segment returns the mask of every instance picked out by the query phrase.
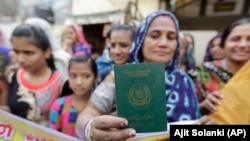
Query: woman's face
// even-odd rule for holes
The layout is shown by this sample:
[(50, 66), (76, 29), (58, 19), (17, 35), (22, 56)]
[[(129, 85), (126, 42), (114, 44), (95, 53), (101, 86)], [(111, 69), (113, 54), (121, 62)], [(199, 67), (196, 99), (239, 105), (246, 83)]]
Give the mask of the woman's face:
[(77, 34), (73, 27), (70, 26), (66, 28), (65, 34), (65, 38), (66, 40), (70, 40), (74, 43), (78, 42), (77, 38)]
[(213, 59), (216, 60), (223, 59), (224, 57), (224, 51), (222, 47), (220, 45), (221, 39), (222, 38), (218, 37), (214, 39), (211, 44), (210, 52)]
[(92, 70), (90, 64), (86, 62), (73, 62), (70, 64), (69, 75), (69, 81), (70, 87), (76, 95), (86, 96), (90, 95), (92, 89), (96, 81), (96, 79), (95, 75)]
[(244, 24), (236, 26), (231, 32), (225, 42), (225, 46), (224, 48), (225, 54), (228, 59), (233, 61), (235, 62), (239, 62), (239, 63), (247, 61), (250, 57), (250, 23), (246, 23), (248, 24)]
[(132, 45), (133, 40), (131, 36), (132, 36), (131, 32), (127, 30), (114, 30), (116, 31), (112, 31), (110, 41), (110, 55), (113, 60), (114, 60), (115, 64), (124, 64), (128, 61), (129, 57), (129, 51)]
[(185, 36), (183, 35), (181, 35), (180, 38), (181, 47), (180, 52), (180, 58), (183, 59), (185, 58), (185, 54), (187, 53), (188, 43)]
[(177, 47), (177, 34), (176, 27), (173, 21), (170, 17), (166, 16), (159, 16), (154, 19), (149, 27), (148, 31), (145, 38), (142, 49), (143, 58), (143, 62), (164, 62), (165, 65), (167, 65), (173, 57), (176, 49)]
[(194, 48), (194, 43), (193, 38), (189, 35), (185, 35), (186, 38), (189, 44), (190, 51), (191, 50), (195, 49)]
[(35, 72), (40, 69), (42, 67), (47, 65), (46, 60), (47, 59), (49, 58), (50, 54), (50, 50), (45, 51), (45, 52), (43, 51), (38, 47), (34, 45), (29, 42), (29, 38), (25, 37), (13, 37), (11, 41), (12, 41), (13, 50), (15, 53), (15, 58), (18, 63), (20, 66), (20, 67), (29, 72)]

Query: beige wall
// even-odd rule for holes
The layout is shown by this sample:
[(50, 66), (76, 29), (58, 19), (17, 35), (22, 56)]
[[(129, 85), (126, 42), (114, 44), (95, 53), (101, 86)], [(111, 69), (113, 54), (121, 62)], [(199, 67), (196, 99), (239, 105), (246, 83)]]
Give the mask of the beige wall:
[(153, 12), (159, 9), (159, 0), (139, 0), (138, 7), (140, 11), (141, 12), (143, 17), (145, 17), (152, 12)]
[[(119, 2), (115, 0), (85, 0), (72, 0), (72, 15), (77, 16), (75, 15), (87, 14), (104, 12), (111, 11), (119, 9), (124, 9), (126, 6), (128, 1), (131, 1), (129, 0), (120, 0), (120, 2)], [(143, 16), (144, 17), (150, 13), (158, 9), (159, 9), (159, 1), (157, 0), (139, 0), (138, 7)]]
[(203, 62), (203, 59), (205, 55), (207, 45), (212, 37), (216, 35), (218, 31), (214, 30), (185, 30), (181, 31), (184, 33), (188, 33), (194, 36), (195, 44), (194, 53), (194, 57), (196, 61), (197, 64), (199, 64)]

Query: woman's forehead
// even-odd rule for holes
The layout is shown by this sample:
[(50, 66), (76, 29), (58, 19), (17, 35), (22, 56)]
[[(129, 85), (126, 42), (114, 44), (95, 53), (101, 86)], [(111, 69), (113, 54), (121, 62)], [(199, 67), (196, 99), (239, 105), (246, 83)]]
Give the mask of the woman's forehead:
[(159, 16), (153, 19), (149, 27), (148, 31), (157, 30), (169, 30), (173, 32), (176, 32), (176, 26), (173, 20), (173, 19), (168, 16), (162, 15), (163, 16)]

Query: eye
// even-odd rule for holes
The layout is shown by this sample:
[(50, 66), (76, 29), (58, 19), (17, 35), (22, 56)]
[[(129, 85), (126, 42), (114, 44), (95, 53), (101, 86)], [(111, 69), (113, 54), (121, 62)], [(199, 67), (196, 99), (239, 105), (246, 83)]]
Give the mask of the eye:
[(236, 36), (232, 37), (229, 39), (232, 41), (239, 41), (240, 39), (240, 37)]
[(31, 55), (35, 53), (31, 51), (30, 51), (24, 51), (25, 56), (26, 55)]
[(170, 34), (166, 37), (170, 40), (176, 40), (177, 39), (177, 35), (175, 34)]
[(84, 74), (81, 76), (85, 79), (89, 78), (91, 76), (88, 74)]
[(69, 78), (73, 79), (77, 77), (76, 76), (75, 74), (69, 74)]
[(126, 48), (130, 45), (127, 43), (120, 43), (120, 46), (124, 48)]
[(158, 33), (151, 33), (150, 36), (151, 38), (156, 39), (160, 36)]
[(111, 43), (110, 48), (115, 48), (116, 44), (115, 43)]

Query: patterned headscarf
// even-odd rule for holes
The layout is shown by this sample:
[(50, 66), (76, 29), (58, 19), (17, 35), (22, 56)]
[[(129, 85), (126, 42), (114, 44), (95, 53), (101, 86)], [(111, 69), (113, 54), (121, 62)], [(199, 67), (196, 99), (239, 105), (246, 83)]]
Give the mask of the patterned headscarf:
[[(176, 18), (172, 13), (167, 11), (159, 10), (159, 11), (152, 13), (145, 18), (142, 22), (137, 31), (135, 40), (134, 41), (132, 47), (130, 51), (130, 62), (142, 62), (143, 58), (140, 54), (139, 52), (141, 51), (143, 44), (144, 41), (150, 25), (154, 18), (155, 18), (161, 15), (165, 15), (170, 17), (173, 21), (176, 27), (176, 32), (179, 33), (179, 24)], [(168, 65), (166, 69), (166, 70), (169, 73), (175, 69), (177, 69), (178, 65), (180, 61), (180, 41), (178, 33), (177, 35), (177, 48), (176, 50), (173, 58)]]
[(209, 42), (207, 47), (205, 56), (203, 62), (209, 62), (214, 61), (214, 60), (210, 51), (210, 50), (212, 46), (212, 42), (217, 38), (221, 38), (223, 34), (220, 32), (214, 36)]
[(144, 41), (150, 25), (155, 18), (159, 16), (164, 15), (169, 16), (173, 21), (176, 27), (177, 35), (177, 48), (173, 57), (169, 64), (165, 67), (166, 97), (166, 102), (167, 116), (168, 122), (172, 122), (176, 121), (197, 119), (200, 115), (197, 97), (196, 96), (193, 83), (189, 76), (184, 72), (180, 71), (178, 68), (180, 57), (180, 47), (179, 34), (178, 36), (179, 30), (179, 25), (177, 20), (175, 16), (170, 12), (161, 10), (152, 13), (146, 17), (139, 27), (130, 52), (130, 63), (143, 63), (143, 58), (140, 53), (142, 49)]

